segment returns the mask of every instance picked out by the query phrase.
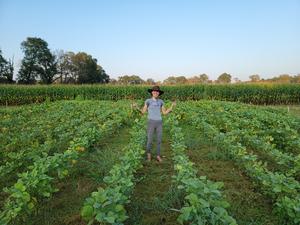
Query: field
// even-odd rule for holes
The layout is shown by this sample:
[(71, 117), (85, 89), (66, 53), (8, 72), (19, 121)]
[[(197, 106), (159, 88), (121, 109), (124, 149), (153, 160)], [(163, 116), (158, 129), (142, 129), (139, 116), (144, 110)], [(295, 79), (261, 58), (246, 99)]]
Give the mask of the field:
[[(0, 224), (32, 225), (91, 224), (142, 224), (149, 225), (164, 224), (173, 225), (177, 224), (286, 225), (300, 224), (300, 111), (298, 106), (257, 106), (241, 103), (212, 100), (190, 101), (178, 101), (175, 110), (164, 118), (162, 152), (163, 162), (159, 163), (154, 160), (150, 162), (145, 161), (146, 117), (131, 109), (129, 100), (88, 100), (82, 96), (72, 100), (43, 99), (44, 103), (0, 108), (0, 172), (0, 189)], [(141, 107), (143, 100), (137, 100)], [(152, 151), (155, 155), (155, 141)], [(171, 103), (166, 99), (167, 108)]]
[[(262, 83), (242, 83), (240, 84), (206, 84), (184, 85), (170, 85), (161, 87), (166, 93), (161, 97), (166, 100), (178, 100), (182, 101), (189, 100), (214, 100), (235, 101), (252, 104), (268, 105), (273, 104), (300, 104), (300, 84)], [(65, 100), (72, 100), (78, 98), (89, 100), (109, 100), (138, 99), (142, 100), (148, 97), (147, 89), (150, 85), (123, 85), (119, 86), (115, 85), (32, 85), (0, 85), (0, 105), (19, 105), (31, 103), (38, 103), (46, 101)]]

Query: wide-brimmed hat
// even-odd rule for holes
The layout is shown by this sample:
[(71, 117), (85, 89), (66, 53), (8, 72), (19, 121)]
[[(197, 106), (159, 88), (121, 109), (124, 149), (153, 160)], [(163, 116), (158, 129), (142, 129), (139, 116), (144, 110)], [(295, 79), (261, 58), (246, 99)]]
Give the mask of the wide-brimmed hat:
[(165, 92), (159, 89), (161, 88), (158, 86), (153, 86), (152, 89), (148, 89), (148, 92), (151, 93), (153, 92), (151, 91), (158, 91), (159, 93), (159, 95), (161, 95)]

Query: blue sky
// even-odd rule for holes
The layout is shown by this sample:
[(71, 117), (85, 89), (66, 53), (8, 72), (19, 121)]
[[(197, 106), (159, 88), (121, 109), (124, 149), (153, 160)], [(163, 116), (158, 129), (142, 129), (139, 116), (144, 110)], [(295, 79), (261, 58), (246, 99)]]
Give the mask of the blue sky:
[(47, 41), (52, 51), (60, 49), (73, 52), (84, 51), (98, 59), (98, 62), (113, 79), (123, 75), (138, 75), (144, 79), (151, 78), (162, 81), (169, 76), (178, 76), (182, 75), (189, 77), (205, 73), (214, 81), (221, 73), (226, 72), (242, 80), (248, 80), (250, 74), (259, 74), (263, 79), (286, 73), (293, 75), (300, 74), (300, 0), (250, 0), (246, 1), (196, 0), (138, 0), (76, 1), (0, 0), (0, 47), (6, 58), (14, 57), (17, 70), (23, 55), (19, 45), (28, 37), (39, 37)]

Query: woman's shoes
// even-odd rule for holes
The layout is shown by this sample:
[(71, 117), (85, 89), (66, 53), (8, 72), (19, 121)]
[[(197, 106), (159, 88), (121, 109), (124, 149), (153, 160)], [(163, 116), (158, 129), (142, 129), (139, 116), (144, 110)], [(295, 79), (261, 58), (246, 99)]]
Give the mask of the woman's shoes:
[[(150, 162), (151, 160), (151, 154), (149, 153), (147, 153), (147, 161)], [(158, 155), (156, 158), (156, 159), (158, 162), (162, 162), (162, 160), (160, 156)]]
[(158, 157), (156, 158), (158, 162), (162, 162), (162, 160), (160, 156), (156, 156)]

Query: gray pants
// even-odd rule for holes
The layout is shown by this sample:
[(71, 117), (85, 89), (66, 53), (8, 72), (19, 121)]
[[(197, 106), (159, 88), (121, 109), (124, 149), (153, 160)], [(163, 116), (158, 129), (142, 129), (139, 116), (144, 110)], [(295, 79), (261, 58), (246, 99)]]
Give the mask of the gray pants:
[(148, 121), (147, 134), (147, 153), (150, 153), (152, 145), (153, 136), (154, 132), (154, 130), (156, 130), (157, 138), (157, 155), (160, 156), (160, 151), (162, 136), (162, 120), (153, 120), (149, 119)]

